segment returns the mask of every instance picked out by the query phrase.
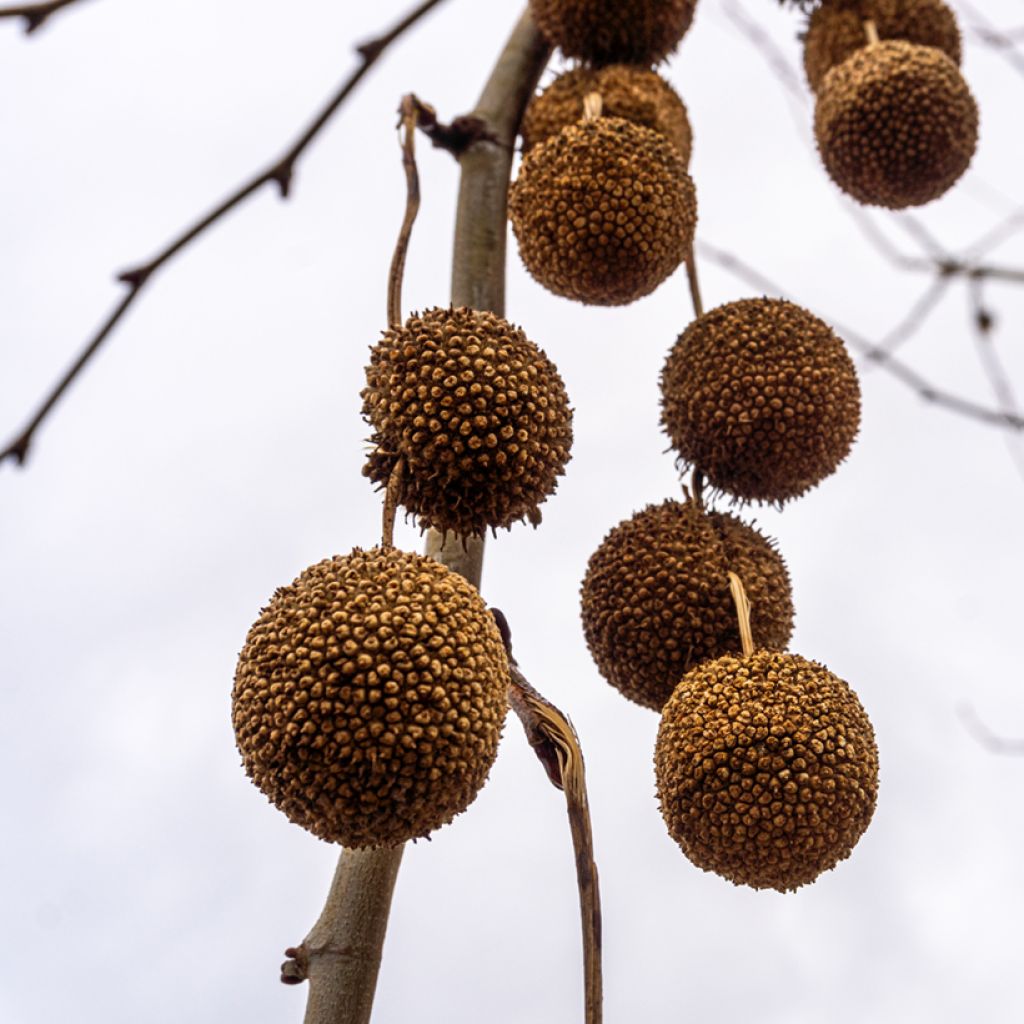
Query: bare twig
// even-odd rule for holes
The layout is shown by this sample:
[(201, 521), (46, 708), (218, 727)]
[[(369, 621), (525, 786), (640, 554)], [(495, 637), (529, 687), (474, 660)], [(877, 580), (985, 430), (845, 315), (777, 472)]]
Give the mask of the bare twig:
[[(513, 139), (527, 99), (531, 95), (550, 53), (527, 12), (519, 21), (488, 82), (475, 113), (487, 128), (460, 156), (462, 172), (453, 263), (452, 303), (504, 314), (504, 263), (505, 201), (511, 165)], [(348, 851), (343, 852), (324, 912), (305, 943), (290, 952), (281, 980), (298, 982), (307, 979), (311, 982), (305, 1024), (368, 1024), (400, 850)], [(484, 540), (429, 530), (425, 552), (453, 569), (480, 588), (484, 551)], [(370, 936), (373, 940), (360, 957), (337, 955), (351, 946), (354, 936)], [(502, 242), (500, 253), (493, 252), (493, 237), (500, 231)], [(309, 945), (314, 937), (320, 944), (316, 949)]]
[(964, 725), (971, 734), (980, 744), (991, 752), (999, 754), (1016, 755), (1024, 755), (1024, 738), (1008, 738), (997, 735), (980, 719), (972, 706), (968, 704), (962, 704), (957, 709), (957, 713)]
[[(833, 322), (834, 327), (852, 349), (883, 367), (887, 372), (916, 393), (921, 399), (950, 411), (981, 422), (1018, 431), (1024, 431), (1024, 417), (1010, 410), (993, 409), (935, 387), (922, 375), (894, 356), (849, 328)], [(721, 266), (763, 293), (786, 297), (786, 291), (733, 254), (702, 241), (698, 243), (701, 254)]]
[(24, 464), (37, 429), (118, 323), (156, 271), (228, 213), (266, 185), (274, 183), (283, 199), (288, 197), (295, 166), (306, 149), (389, 45), (443, 0), (425, 0), (385, 33), (356, 48), (362, 63), (348, 77), (300, 135), (277, 161), (245, 183), (213, 209), (181, 233), (151, 260), (120, 273), (117, 280), (128, 286), (128, 292), (117, 304), (75, 361), (42, 403), (23, 431), (0, 454), (0, 465), (9, 458), (19, 465)]
[(78, 1), (76, 0), (50, 0), (49, 2), (19, 5), (0, 8), (0, 18), (15, 18), (19, 17), (25, 20), (24, 30), (26, 34), (32, 34), (46, 22), (48, 18), (59, 10)]
[(510, 701), (523, 726), (528, 741), (540, 760), (552, 784), (564, 792), (574, 849), (580, 905), (584, 959), (585, 1024), (600, 1024), (603, 1013), (601, 949), (601, 916), (598, 872), (594, 857), (591, 823), (588, 804), (583, 756), (576, 734), (569, 719), (534, 688), (524, 676), (512, 654), (510, 630), (503, 614), (497, 609), (492, 609), (504, 639), (509, 659), (511, 676)]

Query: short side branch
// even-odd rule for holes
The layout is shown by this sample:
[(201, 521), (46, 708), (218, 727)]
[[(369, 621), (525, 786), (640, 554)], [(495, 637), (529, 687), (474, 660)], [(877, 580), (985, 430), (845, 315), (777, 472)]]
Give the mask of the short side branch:
[(18, 5), (0, 8), (0, 18), (14, 18), (19, 17), (25, 20), (24, 30), (26, 34), (31, 34), (41, 27), (52, 14), (78, 0), (50, 0), (50, 2)]
[(343, 83), (306, 128), (278, 160), (244, 184), (208, 213), (186, 229), (151, 260), (120, 273), (117, 280), (128, 286), (128, 294), (121, 299), (76, 360), (42, 403), (23, 431), (0, 454), (0, 465), (9, 458), (19, 465), (24, 464), (37, 429), (121, 319), (129, 307), (157, 270), (224, 216), (267, 184), (276, 184), (283, 199), (288, 197), (295, 165), (306, 149), (389, 45), (443, 0), (425, 0), (398, 23), (380, 37), (358, 47), (361, 64)]

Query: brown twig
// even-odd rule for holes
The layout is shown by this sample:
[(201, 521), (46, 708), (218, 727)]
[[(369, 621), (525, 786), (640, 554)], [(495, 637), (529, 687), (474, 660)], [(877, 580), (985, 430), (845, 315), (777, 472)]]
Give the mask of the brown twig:
[[(1024, 431), (1024, 417), (1010, 410), (993, 409), (935, 387), (921, 374), (848, 327), (833, 323), (837, 331), (854, 350), (883, 367), (888, 373), (912, 390), (923, 400), (947, 410), (984, 423), (1017, 431)], [(698, 244), (702, 254), (763, 293), (786, 297), (786, 292), (758, 271), (731, 253), (702, 241)]]
[(522, 673), (512, 654), (510, 629), (503, 614), (497, 609), (492, 609), (506, 645), (511, 673), (510, 703), (520, 720), (527, 738), (553, 785), (564, 792), (574, 849), (580, 906), (584, 957), (585, 1024), (600, 1024), (603, 1013), (601, 949), (601, 916), (598, 872), (594, 857), (592, 831), (588, 804), (583, 756), (576, 734), (569, 719), (534, 688)]
[(48, 18), (59, 10), (77, 1), (78, 0), (50, 0), (50, 2), (10, 6), (8, 7), (0, 8), (0, 18), (14, 18), (19, 17), (25, 20), (24, 30), (26, 34), (32, 34), (46, 22)]
[(155, 273), (178, 253), (242, 202), (268, 184), (276, 184), (283, 199), (288, 197), (295, 166), (306, 149), (389, 45), (443, 0), (425, 0), (380, 37), (356, 47), (362, 63), (343, 83), (300, 135), (278, 160), (245, 183), (213, 209), (181, 233), (151, 260), (120, 273), (117, 279), (128, 287), (128, 292), (117, 304), (75, 361), (42, 403), (23, 431), (0, 454), (0, 465), (9, 458), (19, 465), (24, 465), (36, 430), (102, 344)]
[[(473, 115), (485, 124), (485, 131), (460, 155), (461, 177), (453, 258), (452, 303), (504, 314), (506, 196), (512, 160), (512, 143), (524, 108), (550, 54), (527, 12), (519, 21), (497, 63)], [(311, 981), (305, 1024), (368, 1024), (380, 957), (401, 850), (343, 851), (324, 911), (307, 940), (291, 952), (282, 981)], [(480, 587), (484, 549), (483, 540), (429, 530), (425, 551)], [(362, 952), (358, 957), (338, 955), (353, 946), (354, 942)], [(322, 943), (315, 948), (311, 943), (315, 936)], [(360, 938), (373, 940), (360, 947)]]

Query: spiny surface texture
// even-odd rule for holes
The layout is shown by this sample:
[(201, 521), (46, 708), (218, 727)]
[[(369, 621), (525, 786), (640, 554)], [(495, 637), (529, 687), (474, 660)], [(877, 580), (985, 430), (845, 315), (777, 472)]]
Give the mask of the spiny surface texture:
[(961, 58), (961, 38), (954, 13), (944, 0), (827, 0), (811, 14), (804, 43), (804, 66), (811, 89), (817, 91), (826, 73), (869, 42), (864, 28), (866, 18), (874, 21), (880, 40), (895, 39), (940, 49), (959, 65)]
[(680, 152), (658, 133), (618, 118), (600, 118), (568, 127), (527, 153), (510, 192), (509, 209), (522, 260), (533, 277), (551, 292), (590, 304), (621, 306), (651, 292), (677, 268), (691, 248), (696, 219), (695, 190)]
[(553, 490), (571, 454), (572, 415), (564, 385), (554, 365), (519, 329), (495, 314), (463, 308), (435, 308), (410, 317), (402, 328), (390, 328), (372, 350), (363, 392), (363, 416), (373, 428), (372, 449), (362, 472), (377, 484), (386, 485), (397, 462), (402, 461), (397, 501), (420, 518), (421, 525), (465, 535), (481, 535), (489, 528), (507, 527), (524, 517), (536, 524), (540, 519), (539, 505)]
[(719, 307), (694, 320), (680, 336), (669, 355), (662, 373), (662, 423), (682, 461), (703, 471), (710, 484), (742, 500), (781, 503), (803, 493), (832, 473), (847, 455), (859, 427), (860, 394), (856, 371), (844, 345), (824, 322), (806, 310), (788, 301), (763, 298), (736, 301)]
[(685, 677), (664, 707), (655, 750), (655, 767), (659, 802), (669, 833), (695, 865), (742, 885), (788, 891), (809, 883), (847, 857), (869, 824), (875, 807), (878, 783), (878, 754), (872, 725), (850, 686), (820, 665), (793, 654), (759, 651), (747, 658), (726, 657), (697, 667)]
[(581, 589), (581, 614), (588, 647), (601, 674), (630, 700), (659, 711), (687, 671), (696, 664), (741, 649), (737, 613), (730, 591), (728, 571), (741, 577), (752, 605), (752, 629), (755, 643), (766, 648), (785, 648), (792, 632), (793, 610), (790, 580), (783, 560), (768, 538), (733, 516), (700, 509), (694, 502), (669, 501), (648, 507), (613, 528), (591, 557)]
[(977, 144), (978, 108), (954, 61), (935, 48), (892, 40), (856, 51), (848, 60), (829, 71), (820, 87), (815, 117), (815, 134), (823, 163), (836, 185), (861, 203), (897, 209), (921, 205), (942, 196), (968, 168)]
[(335, 557), (307, 568), (291, 585), (278, 589), (249, 632), (237, 666), (233, 692), (233, 723), (245, 770), (257, 786), (289, 819), (321, 838), (355, 848), (395, 845), (430, 833), (465, 809), (483, 785), (495, 756), (507, 706), (508, 666), (504, 646), (493, 618), (474, 587), (438, 562), (415, 554), (380, 548)]
[(530, 9), (541, 33), (567, 57), (577, 57), (596, 65), (620, 62), (648, 65), (661, 61), (673, 51), (691, 24), (697, 0), (530, 0)]
[(691, 156), (692, 133), (685, 107), (675, 90), (657, 73), (646, 68), (627, 65), (611, 65), (600, 69), (575, 68), (560, 75), (539, 95), (532, 99), (526, 110), (521, 128), (524, 152), (583, 118), (585, 96), (594, 93), (600, 94), (603, 116), (618, 117), (651, 129), (662, 135), (676, 147), (687, 165)]

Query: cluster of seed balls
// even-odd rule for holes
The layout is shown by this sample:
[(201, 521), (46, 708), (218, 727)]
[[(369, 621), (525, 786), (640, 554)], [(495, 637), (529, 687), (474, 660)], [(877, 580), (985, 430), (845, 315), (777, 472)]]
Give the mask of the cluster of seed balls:
[[(815, 133), (822, 160), (834, 183), (860, 203), (898, 209), (924, 204), (944, 194), (966, 170), (977, 146), (978, 108), (960, 71), (961, 41), (953, 12), (943, 0), (823, 0), (810, 14), (805, 37), (804, 62), (810, 87), (816, 92)], [(879, 41), (870, 41), (866, 26), (870, 21), (875, 27)]]
[[(877, 789), (877, 751), (870, 722), (850, 688), (823, 666), (784, 652), (793, 630), (793, 600), (786, 566), (771, 540), (734, 516), (708, 509), (697, 495), (685, 502), (671, 500), (645, 509), (613, 528), (590, 558), (581, 589), (582, 620), (587, 644), (602, 675), (632, 701), (662, 712), (654, 760), (659, 799), (668, 831), (695, 865), (754, 888), (796, 889), (847, 857), (872, 817)], [(845, 346), (819, 318), (790, 302), (762, 298), (729, 303), (697, 318), (683, 333), (668, 356), (662, 376), (662, 422), (682, 462), (698, 471), (714, 488), (738, 500), (784, 504), (832, 473), (848, 452), (860, 424), (859, 385)], [(750, 601), (754, 651), (744, 654), (730, 574), (738, 576)]]
[(559, 76), (527, 109), (522, 126), (524, 160), (509, 195), (509, 213), (523, 262), (533, 277), (551, 292), (588, 304), (621, 306), (648, 294), (672, 274), (690, 252), (696, 220), (696, 195), (688, 170), (692, 136), (685, 107), (673, 89), (650, 67), (673, 51), (692, 20), (696, 0), (531, 0), (530, 6), (540, 31), (568, 57), (580, 58), (584, 64)]

